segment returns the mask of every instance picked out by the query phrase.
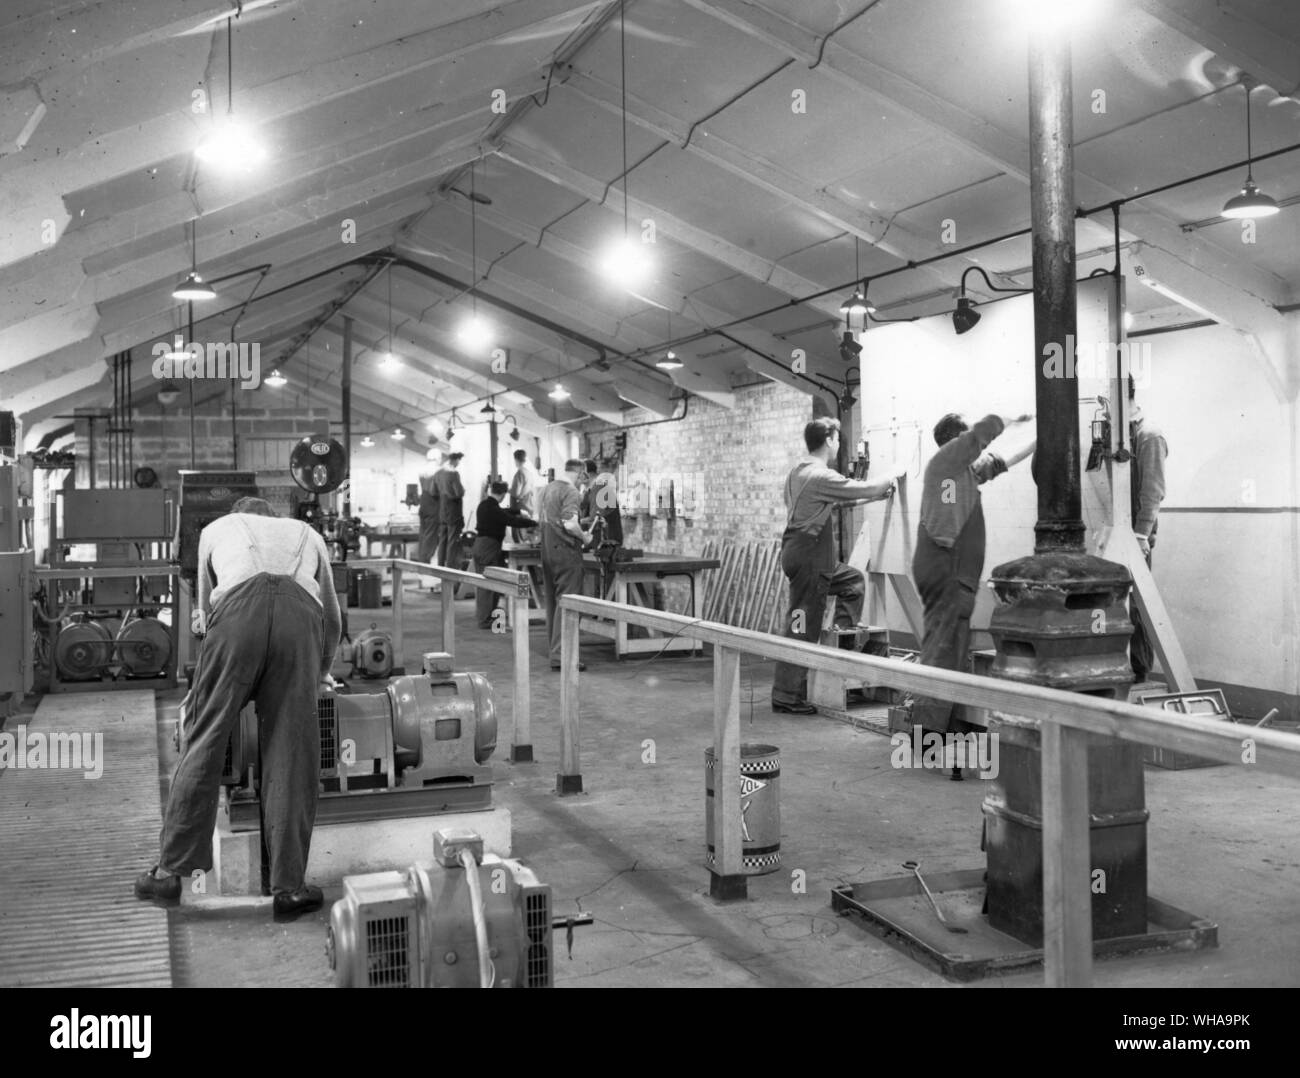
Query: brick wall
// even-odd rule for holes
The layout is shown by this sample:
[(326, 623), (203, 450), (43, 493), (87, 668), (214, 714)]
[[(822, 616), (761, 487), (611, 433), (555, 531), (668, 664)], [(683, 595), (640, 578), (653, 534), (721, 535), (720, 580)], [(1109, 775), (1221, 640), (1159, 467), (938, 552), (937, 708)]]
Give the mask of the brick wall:
[[(626, 430), (627, 449), (618, 472), (622, 489), (638, 473), (648, 476), (679, 475), (688, 483), (695, 476), (696, 505), (693, 518), (624, 514), (625, 546), (661, 553), (700, 555), (707, 540), (764, 541), (779, 539), (786, 523), (782, 489), (790, 469), (804, 453), (802, 430), (813, 415), (813, 402), (809, 395), (779, 383), (770, 382), (736, 390), (736, 408), (728, 409), (696, 397), (690, 398), (687, 416), (682, 420)], [(616, 457), (616, 430), (596, 420), (578, 427), (581, 453), (587, 458)], [(668, 609), (682, 610), (684, 599), (677, 585), (668, 587)], [(639, 409), (627, 412), (628, 425), (655, 419), (657, 415)]]

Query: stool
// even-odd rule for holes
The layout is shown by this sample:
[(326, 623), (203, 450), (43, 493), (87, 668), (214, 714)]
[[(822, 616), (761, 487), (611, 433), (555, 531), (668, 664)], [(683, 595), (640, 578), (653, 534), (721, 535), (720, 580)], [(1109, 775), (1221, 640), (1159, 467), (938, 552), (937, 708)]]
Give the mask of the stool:
[[(864, 690), (868, 701), (890, 702), (892, 691), (875, 685), (867, 679), (849, 678), (813, 668), (808, 671), (807, 700), (818, 708), (839, 711), (849, 710), (847, 695), (851, 690)], [(884, 626), (860, 626), (850, 629), (823, 628), (819, 641), (822, 646), (885, 657), (889, 655), (888, 631)]]

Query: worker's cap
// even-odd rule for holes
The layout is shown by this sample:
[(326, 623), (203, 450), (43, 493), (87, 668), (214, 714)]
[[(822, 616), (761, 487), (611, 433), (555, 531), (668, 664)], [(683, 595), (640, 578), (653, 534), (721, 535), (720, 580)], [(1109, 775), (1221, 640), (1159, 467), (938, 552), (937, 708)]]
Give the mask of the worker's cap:
[(448, 460), (455, 462), (464, 458), (464, 454), (460, 452), (454, 452), (448, 455)]

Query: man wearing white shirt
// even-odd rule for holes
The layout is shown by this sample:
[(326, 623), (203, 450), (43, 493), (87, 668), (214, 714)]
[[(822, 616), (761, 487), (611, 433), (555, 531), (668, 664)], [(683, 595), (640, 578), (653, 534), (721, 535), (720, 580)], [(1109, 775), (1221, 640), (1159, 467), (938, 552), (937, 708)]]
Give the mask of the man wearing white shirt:
[(322, 906), (321, 889), (304, 884), (319, 787), (320, 736), (316, 713), (319, 687), (330, 682), (329, 671), (340, 637), (340, 615), (327, 548), (321, 536), (303, 522), (278, 517), (263, 499), (245, 498), (236, 502), (230, 514), (204, 527), (199, 540), (197, 631), (204, 637), (194, 678), (192, 714), (184, 732), (184, 747), (169, 789), (157, 867), (135, 880), (136, 897), (177, 902), (183, 877), (213, 868), (212, 843), (225, 750), (243, 707), (252, 700), (257, 708), (262, 839), (268, 853), (274, 917), (284, 921)]

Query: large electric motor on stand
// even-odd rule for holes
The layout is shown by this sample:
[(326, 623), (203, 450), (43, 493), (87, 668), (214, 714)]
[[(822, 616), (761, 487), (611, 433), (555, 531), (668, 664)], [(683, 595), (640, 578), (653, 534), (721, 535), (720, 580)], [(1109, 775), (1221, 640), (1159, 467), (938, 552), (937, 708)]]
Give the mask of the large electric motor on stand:
[(332, 907), (327, 952), (337, 987), (403, 988), (410, 987), (551, 987), (553, 983), (551, 889), (519, 862), (484, 853), (482, 839), (471, 831), (449, 830), (434, 834), (435, 865), (344, 878), (344, 897)]
[(172, 652), (170, 631), (158, 618), (150, 615), (135, 614), (119, 625), (117, 618), (70, 617), (61, 624), (53, 651), (53, 660), (58, 678), (69, 682), (97, 680), (120, 673), (132, 678), (153, 678), (165, 673)]
[[(332, 692), (319, 696), (317, 718), (320, 730), (320, 776), (324, 791), (317, 808), (317, 822), (340, 822), (475, 810), (491, 806), (491, 771), (484, 765), (496, 749), (497, 725), (492, 687), (481, 673), (453, 673), (451, 655), (433, 652), (424, 656), (425, 675), (393, 677), (382, 693), (345, 695)], [(228, 787), (227, 807), (232, 831), (257, 829), (257, 716), (251, 704), (241, 714), (241, 721), (231, 741), (222, 783)]]

